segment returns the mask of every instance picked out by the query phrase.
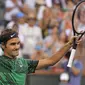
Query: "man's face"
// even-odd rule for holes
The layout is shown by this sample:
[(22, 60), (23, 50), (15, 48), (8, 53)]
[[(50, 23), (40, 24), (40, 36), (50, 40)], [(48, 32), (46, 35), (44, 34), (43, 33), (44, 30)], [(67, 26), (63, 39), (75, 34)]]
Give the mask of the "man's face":
[(24, 24), (25, 22), (25, 18), (23, 16), (22, 18), (18, 18), (18, 22), (21, 24)]
[(30, 26), (34, 26), (36, 22), (36, 18), (35, 14), (29, 14), (27, 21), (29, 25)]
[(7, 45), (3, 45), (4, 53), (5, 55), (11, 58), (14, 58), (19, 55), (20, 42), (19, 38), (13, 38), (9, 40), (8, 40), (6, 44)]

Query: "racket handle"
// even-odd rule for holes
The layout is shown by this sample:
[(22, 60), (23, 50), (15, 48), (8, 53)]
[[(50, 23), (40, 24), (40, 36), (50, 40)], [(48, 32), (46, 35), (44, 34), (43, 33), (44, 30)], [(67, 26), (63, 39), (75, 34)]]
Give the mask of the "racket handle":
[(75, 55), (76, 49), (72, 49), (70, 57), (68, 62), (67, 67), (71, 67), (72, 65), (73, 60)]

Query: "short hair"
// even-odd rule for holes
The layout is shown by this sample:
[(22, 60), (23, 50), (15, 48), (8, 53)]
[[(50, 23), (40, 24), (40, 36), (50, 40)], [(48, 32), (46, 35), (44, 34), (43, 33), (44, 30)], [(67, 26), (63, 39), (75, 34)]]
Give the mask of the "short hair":
[(5, 29), (1, 32), (0, 39), (0, 44), (4, 43), (5, 45), (7, 41), (13, 38), (18, 37), (18, 32), (12, 29)]

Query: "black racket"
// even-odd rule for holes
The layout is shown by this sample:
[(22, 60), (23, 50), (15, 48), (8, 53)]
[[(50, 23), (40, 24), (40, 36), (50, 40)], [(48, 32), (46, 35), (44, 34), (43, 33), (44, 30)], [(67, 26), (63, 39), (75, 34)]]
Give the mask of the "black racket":
[[(72, 23), (73, 35), (76, 36), (76, 35), (80, 37), (78, 38), (81, 39), (81, 38), (85, 33), (85, 0), (83, 0), (79, 2), (76, 6), (73, 12), (72, 19)], [(75, 38), (73, 42), (73, 47), (71, 53), (68, 63), (67, 67), (71, 67), (72, 65), (72, 64), (75, 54), (77, 46)]]

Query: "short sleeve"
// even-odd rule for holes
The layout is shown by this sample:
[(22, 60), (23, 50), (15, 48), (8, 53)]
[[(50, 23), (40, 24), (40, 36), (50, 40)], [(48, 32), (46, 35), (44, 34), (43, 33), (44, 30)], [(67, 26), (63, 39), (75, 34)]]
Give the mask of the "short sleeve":
[(31, 59), (27, 60), (28, 64), (28, 73), (34, 73), (38, 64), (39, 61), (37, 60), (29, 60)]

